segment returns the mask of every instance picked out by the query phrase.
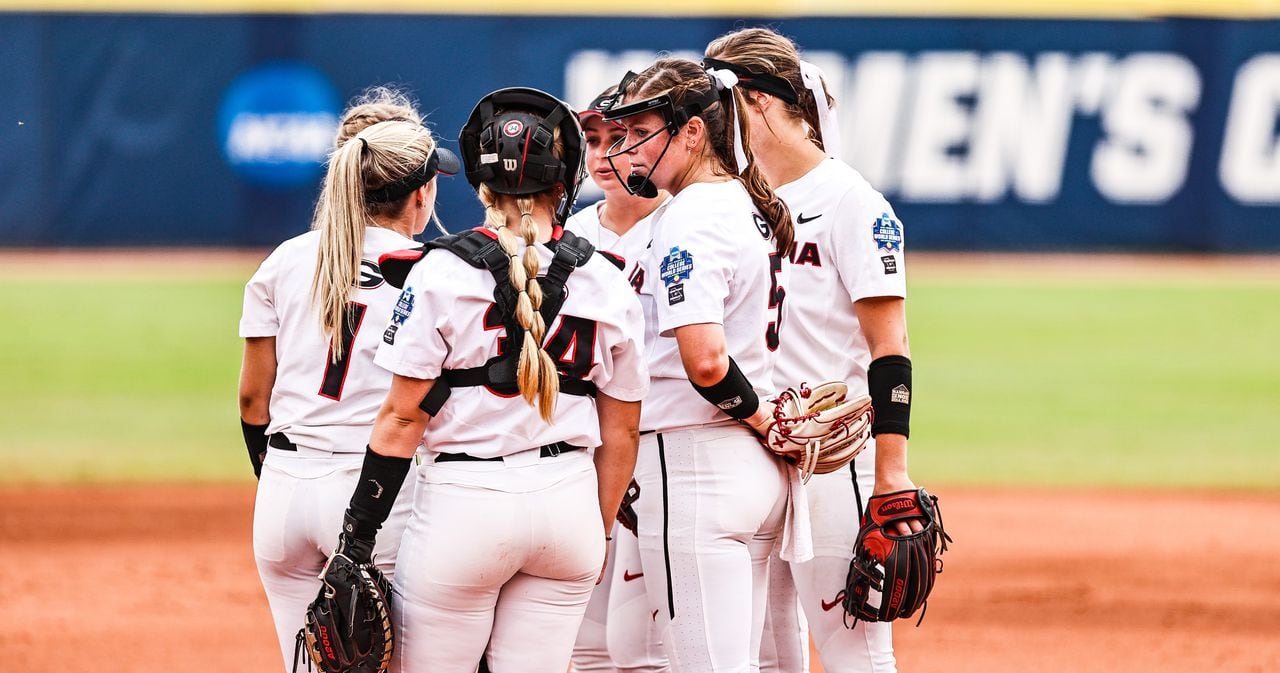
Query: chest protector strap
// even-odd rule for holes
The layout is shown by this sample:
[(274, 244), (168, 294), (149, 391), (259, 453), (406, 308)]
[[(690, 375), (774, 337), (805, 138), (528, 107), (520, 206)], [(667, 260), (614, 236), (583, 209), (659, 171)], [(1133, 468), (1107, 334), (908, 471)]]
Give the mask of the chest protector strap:
[[(473, 267), (489, 270), (495, 283), (494, 298), (498, 315), (502, 316), (510, 346), (508, 352), (494, 357), (478, 367), (442, 371), (441, 377), (452, 387), (486, 386), (503, 395), (519, 394), (517, 379), (519, 348), (524, 336), (524, 329), (519, 325), (514, 316), (518, 294), (511, 284), (508, 275), (511, 260), (491, 232), (485, 229), (473, 229), (462, 233), (438, 238), (426, 243), (426, 249), (441, 248), (455, 254)], [(548, 328), (561, 311), (566, 295), (567, 279), (574, 270), (586, 264), (595, 250), (589, 242), (565, 230), (560, 239), (547, 244), (555, 253), (545, 275), (537, 279), (544, 295), (539, 311)], [(594, 383), (560, 374), (560, 393), (595, 397), (596, 389)]]

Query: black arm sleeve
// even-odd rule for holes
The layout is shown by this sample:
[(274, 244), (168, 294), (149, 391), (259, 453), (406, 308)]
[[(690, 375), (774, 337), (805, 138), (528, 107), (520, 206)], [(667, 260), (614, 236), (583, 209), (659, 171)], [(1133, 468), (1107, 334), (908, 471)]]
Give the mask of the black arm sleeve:
[(246, 447), (255, 476), (259, 479), (268, 445), (268, 439), (266, 432), (268, 425), (258, 425), (250, 424), (241, 419), (242, 431)]

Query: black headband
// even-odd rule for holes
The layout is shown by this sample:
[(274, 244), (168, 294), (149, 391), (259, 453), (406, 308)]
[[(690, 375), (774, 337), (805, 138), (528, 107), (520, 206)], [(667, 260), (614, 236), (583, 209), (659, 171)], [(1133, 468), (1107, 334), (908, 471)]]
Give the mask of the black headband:
[(767, 73), (753, 71), (743, 66), (720, 60), (709, 58), (704, 58), (702, 67), (726, 70), (734, 73), (738, 78), (738, 85), (743, 87), (772, 95), (792, 105), (799, 103), (799, 98), (793, 85), (786, 79)]
[(397, 201), (429, 182), (436, 175), (439, 162), (439, 155), (434, 149), (426, 162), (413, 172), (376, 190), (367, 190), (364, 195), (367, 203), (389, 203)]

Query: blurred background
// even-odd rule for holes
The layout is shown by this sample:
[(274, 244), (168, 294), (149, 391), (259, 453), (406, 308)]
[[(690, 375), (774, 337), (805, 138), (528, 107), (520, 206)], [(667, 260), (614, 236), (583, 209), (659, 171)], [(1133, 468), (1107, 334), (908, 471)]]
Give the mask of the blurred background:
[[(910, 461), (913, 480), (941, 494), (957, 543), (924, 628), (898, 630), (903, 671), (1280, 671), (1280, 411), (1280, 0), (793, 0), (652, 0), (646, 3), (490, 0), (0, 0), (0, 318), (0, 631), (0, 650), (22, 670), (168, 671), (191, 646), (227, 671), (279, 670), (248, 540), (254, 485), (235, 422), (242, 285), (273, 246), (307, 229), (340, 109), (369, 85), (395, 84), (412, 94), (449, 147), (476, 100), (499, 86), (533, 85), (579, 105), (662, 52), (697, 57), (709, 40), (738, 27), (768, 25), (793, 38), (826, 73), (843, 129), (843, 155), (889, 198), (905, 226), (915, 399)], [(476, 226), (483, 215), (464, 177), (440, 181), (438, 213), (451, 231)], [(77, 600), (53, 600), (20, 569), (35, 546)], [(237, 615), (241, 648), (219, 647), (200, 630), (211, 604)], [(127, 568), (141, 597), (85, 603), (104, 583), (90, 580), (110, 568)], [(95, 642), (125, 643), (135, 658), (126, 664), (101, 656)], [(160, 537), (183, 553), (163, 562)], [(239, 582), (237, 590), (213, 589), (210, 577)], [(1190, 587), (1228, 583), (1208, 598)], [(134, 564), (138, 544), (148, 549), (148, 564)], [(167, 605), (167, 620), (140, 606)]]

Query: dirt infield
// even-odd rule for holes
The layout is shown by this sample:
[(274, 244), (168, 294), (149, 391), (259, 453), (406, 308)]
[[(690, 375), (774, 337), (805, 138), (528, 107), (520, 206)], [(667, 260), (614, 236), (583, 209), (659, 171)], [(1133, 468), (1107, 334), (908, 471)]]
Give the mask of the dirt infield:
[[(1208, 494), (1008, 491), (938, 488), (947, 525), (956, 539), (922, 628), (900, 623), (895, 632), (901, 670), (910, 673), (1108, 673), (1275, 672), (1280, 663), (1280, 494)], [(232, 673), (278, 673), (281, 669), (266, 606), (254, 569), (250, 545), (253, 486), (45, 487), (0, 489), (0, 649), (6, 670), (29, 672), (153, 673), (198, 670)]]

